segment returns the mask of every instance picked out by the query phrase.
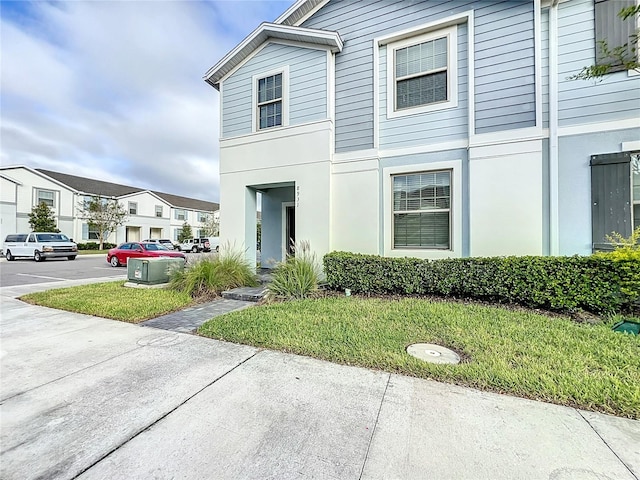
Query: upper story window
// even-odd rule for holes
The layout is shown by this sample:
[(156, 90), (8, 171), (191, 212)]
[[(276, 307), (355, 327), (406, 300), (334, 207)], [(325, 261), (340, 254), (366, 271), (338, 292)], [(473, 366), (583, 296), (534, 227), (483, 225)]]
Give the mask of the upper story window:
[(445, 29), (394, 42), (387, 45), (387, 116), (391, 118), (453, 107), (457, 106), (457, 27), (453, 26)]
[(163, 206), (161, 205), (156, 205), (155, 208), (155, 216), (158, 217), (162, 217), (163, 215)]
[(198, 212), (198, 221), (201, 222), (207, 222), (209, 219), (209, 215), (206, 213), (202, 212)]
[(283, 104), (282, 87), (282, 74), (280, 73), (275, 75), (269, 76), (258, 80), (258, 100), (259, 122), (259, 129), (269, 128), (282, 125), (282, 108)]
[(252, 95), (254, 108), (253, 121), (254, 131), (264, 130), (266, 129), (288, 125), (288, 66), (284, 66), (279, 69), (255, 75), (252, 77), (253, 87)]
[(187, 214), (186, 210), (182, 209), (176, 209), (175, 212), (175, 219), (178, 220), (186, 221), (187, 219)]
[(621, 10), (638, 5), (637, 0), (595, 0), (594, 8), (595, 26), (595, 49), (596, 65), (609, 65), (608, 73), (626, 70), (625, 62), (633, 61), (637, 62), (639, 53), (637, 49), (635, 37), (636, 31), (636, 14), (624, 20), (619, 15)]
[(44, 203), (50, 207), (54, 207), (55, 192), (54, 191), (38, 189), (37, 192), (37, 205)]
[(137, 202), (128, 202), (128, 210), (130, 215), (137, 215)]

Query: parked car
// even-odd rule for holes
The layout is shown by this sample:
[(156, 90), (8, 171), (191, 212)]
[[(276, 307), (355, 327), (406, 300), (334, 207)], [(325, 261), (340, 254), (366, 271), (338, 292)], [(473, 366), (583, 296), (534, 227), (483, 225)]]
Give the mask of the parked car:
[(122, 244), (115, 248), (109, 250), (107, 256), (107, 261), (113, 268), (122, 265), (126, 265), (129, 258), (158, 257), (175, 257), (182, 258), (186, 261), (186, 257), (183, 253), (170, 250), (159, 243), (149, 242), (128, 242)]
[(219, 237), (206, 237), (208, 238), (210, 251), (212, 251), (219, 252), (219, 248), (220, 242)]
[(168, 249), (170, 250), (174, 250), (174, 243), (169, 239), (148, 239), (141, 242), (146, 243), (158, 243), (164, 246)]
[(3, 250), (5, 257), (8, 261), (13, 261), (17, 257), (31, 257), (37, 262), (43, 261), (48, 258), (65, 257), (70, 260), (75, 260), (77, 253), (77, 244), (72, 241), (65, 235), (61, 233), (51, 232), (35, 232), (27, 234), (11, 234), (6, 236), (3, 246)]
[(210, 246), (208, 238), (193, 238), (184, 240), (179, 246), (179, 250), (193, 253), (206, 252), (210, 252)]

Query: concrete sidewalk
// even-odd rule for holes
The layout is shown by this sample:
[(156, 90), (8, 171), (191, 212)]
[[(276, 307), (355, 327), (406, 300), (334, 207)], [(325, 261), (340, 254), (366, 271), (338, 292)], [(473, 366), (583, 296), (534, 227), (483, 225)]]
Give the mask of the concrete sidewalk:
[(640, 472), (640, 422), (434, 382), (341, 365), (285, 354), (29, 305), (12, 298), (15, 292), (1, 289), (0, 479), (53, 478), (113, 479), (180, 478), (299, 478), (380, 479), (386, 478), (481, 479), (638, 479)]

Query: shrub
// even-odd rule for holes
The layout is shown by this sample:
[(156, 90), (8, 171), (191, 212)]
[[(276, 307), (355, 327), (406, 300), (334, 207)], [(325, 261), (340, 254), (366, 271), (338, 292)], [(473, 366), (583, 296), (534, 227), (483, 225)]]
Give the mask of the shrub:
[(243, 286), (257, 286), (255, 271), (245, 259), (241, 251), (223, 250), (218, 257), (206, 257), (195, 263), (187, 269), (175, 271), (171, 278), (169, 288), (187, 293), (194, 298), (211, 298), (219, 295), (222, 291)]
[[(77, 243), (78, 249), (79, 250), (99, 250), (99, 243), (93, 242), (88, 242), (86, 243)], [(109, 249), (113, 248), (117, 245), (116, 244), (104, 242), (103, 245), (103, 249)]]
[(295, 252), (295, 256), (289, 256), (285, 262), (277, 264), (272, 273), (272, 279), (267, 288), (266, 300), (283, 299), (287, 300), (305, 298), (318, 290), (318, 284), (321, 273), (316, 258), (315, 254), (311, 253), (310, 244), (306, 241), (302, 241), (296, 245)]
[(517, 303), (528, 307), (561, 310), (582, 309), (596, 313), (608, 313), (630, 309), (638, 299), (640, 289), (633, 290), (632, 286), (640, 286), (640, 261), (629, 259), (614, 260), (606, 256), (595, 255), (587, 257), (506, 257), (424, 260), (413, 258), (391, 258), (342, 252), (333, 252), (324, 256), (324, 267), (328, 285), (335, 289), (351, 289), (354, 293), (371, 294), (431, 294), (509, 303)]

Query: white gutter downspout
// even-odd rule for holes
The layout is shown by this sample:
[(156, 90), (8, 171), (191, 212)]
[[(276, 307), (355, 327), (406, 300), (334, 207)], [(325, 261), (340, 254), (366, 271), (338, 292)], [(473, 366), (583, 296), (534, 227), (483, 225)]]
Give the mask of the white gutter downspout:
[(558, 66), (558, 0), (552, 0), (549, 12), (549, 132), (549, 217), (550, 256), (559, 255), (559, 181), (558, 130), (559, 91)]

